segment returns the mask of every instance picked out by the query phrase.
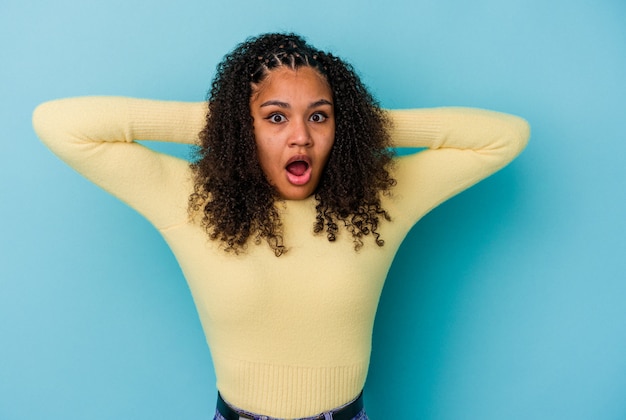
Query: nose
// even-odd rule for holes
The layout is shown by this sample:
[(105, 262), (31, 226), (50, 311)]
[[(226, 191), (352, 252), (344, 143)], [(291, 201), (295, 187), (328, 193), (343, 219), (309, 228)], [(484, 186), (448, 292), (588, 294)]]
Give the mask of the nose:
[(289, 142), (290, 146), (299, 146), (308, 147), (312, 145), (313, 141), (311, 136), (310, 129), (305, 121), (301, 121), (293, 123), (293, 130), (290, 137)]

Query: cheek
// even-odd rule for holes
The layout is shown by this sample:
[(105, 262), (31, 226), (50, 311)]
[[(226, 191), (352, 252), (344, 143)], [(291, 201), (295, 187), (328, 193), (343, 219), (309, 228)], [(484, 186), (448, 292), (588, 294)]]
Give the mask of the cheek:
[(334, 133), (328, 140), (325, 145), (325, 151), (326, 161), (329, 158), (333, 148), (335, 142), (334, 135)]
[(335, 134), (336, 130), (334, 124), (333, 125), (329, 130), (327, 134), (327, 149), (329, 154), (334, 145), (335, 141)]
[(276, 152), (272, 147), (262, 142), (257, 142), (256, 147), (258, 160), (261, 167), (266, 176), (270, 176), (272, 172), (275, 172), (278, 165), (279, 157)]

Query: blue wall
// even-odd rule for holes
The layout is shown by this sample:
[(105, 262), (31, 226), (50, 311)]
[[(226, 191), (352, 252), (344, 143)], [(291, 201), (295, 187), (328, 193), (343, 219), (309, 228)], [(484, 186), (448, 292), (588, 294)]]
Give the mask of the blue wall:
[(580, 1), (501, 0), (385, 1), (234, 1), (212, 6), (209, 1), (85, 0), (4, 0), (0, 6), (0, 198), (0, 217), (4, 221), (0, 238), (0, 419), (209, 419), (215, 403), (214, 377), (209, 355), (186, 284), (164, 242), (143, 219), (66, 168), (39, 143), (30, 126), (31, 110), (41, 101), (64, 96), (101, 94), (202, 101), (219, 58), (247, 36), (267, 31), (294, 30), (352, 62), (385, 107), (475, 106), (515, 113), (530, 120), (533, 130), (531, 144), (519, 159), (495, 176), (437, 208), (415, 227), (397, 256), (381, 299), (365, 402), (373, 420), (397, 418), (405, 407), (415, 413), (402, 418), (449, 420), (552, 419), (622, 419), (626, 417), (626, 258), (626, 127), (626, 3), (618, 0)]

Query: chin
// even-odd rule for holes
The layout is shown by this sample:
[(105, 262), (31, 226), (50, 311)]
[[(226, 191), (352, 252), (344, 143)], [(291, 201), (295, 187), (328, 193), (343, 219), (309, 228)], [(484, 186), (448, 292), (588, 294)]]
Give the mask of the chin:
[(288, 200), (303, 200), (313, 195), (313, 193), (305, 192), (307, 193), (296, 194), (298, 193), (285, 194), (281, 194), (281, 198)]
[(279, 194), (283, 199), (288, 200), (303, 200), (309, 197), (314, 194), (314, 189), (306, 188), (291, 188), (281, 191), (279, 189)]

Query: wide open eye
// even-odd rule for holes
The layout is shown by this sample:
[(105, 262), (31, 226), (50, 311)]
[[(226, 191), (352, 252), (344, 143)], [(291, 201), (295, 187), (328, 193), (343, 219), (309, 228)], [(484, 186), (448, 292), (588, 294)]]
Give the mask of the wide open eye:
[(327, 118), (326, 114), (321, 112), (317, 112), (313, 114), (312, 114), (309, 119), (310, 121), (319, 123), (320, 122), (324, 122)]
[(270, 115), (266, 118), (266, 119), (273, 123), (278, 124), (287, 121), (285, 116), (279, 113), (274, 113)]

